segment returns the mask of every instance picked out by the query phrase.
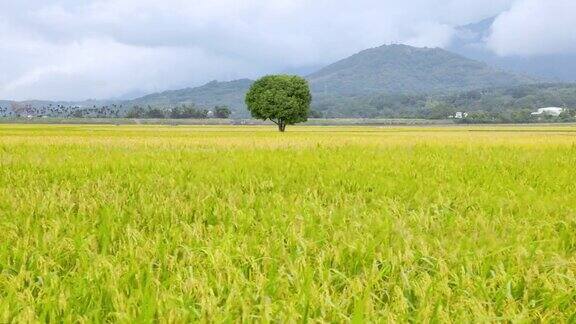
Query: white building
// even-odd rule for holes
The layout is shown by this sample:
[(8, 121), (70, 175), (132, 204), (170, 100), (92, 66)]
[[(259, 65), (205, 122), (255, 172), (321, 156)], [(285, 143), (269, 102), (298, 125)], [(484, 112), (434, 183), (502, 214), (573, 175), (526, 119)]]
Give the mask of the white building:
[(459, 119), (467, 118), (468, 117), (468, 113), (464, 112), (456, 112), (454, 118)]
[(561, 115), (565, 110), (564, 108), (554, 107), (549, 107), (545, 108), (541, 108), (531, 114), (533, 116), (552, 116), (557, 117)]

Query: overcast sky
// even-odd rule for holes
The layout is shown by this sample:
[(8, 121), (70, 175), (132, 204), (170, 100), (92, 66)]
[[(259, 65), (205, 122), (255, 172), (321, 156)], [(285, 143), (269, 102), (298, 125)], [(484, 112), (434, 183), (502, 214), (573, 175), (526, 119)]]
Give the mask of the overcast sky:
[(576, 0), (219, 0), (0, 0), (0, 99), (44, 99), (77, 100), (91, 98), (103, 99), (198, 85), (214, 79), (227, 80), (247, 77), (252, 78), (268, 73), (298, 70), (327, 64), (363, 49), (391, 43), (402, 43), (418, 46), (441, 47), (449, 45), (454, 35), (454, 27), (498, 15), (485, 46), (500, 56), (525, 56), (558, 53), (576, 52)]

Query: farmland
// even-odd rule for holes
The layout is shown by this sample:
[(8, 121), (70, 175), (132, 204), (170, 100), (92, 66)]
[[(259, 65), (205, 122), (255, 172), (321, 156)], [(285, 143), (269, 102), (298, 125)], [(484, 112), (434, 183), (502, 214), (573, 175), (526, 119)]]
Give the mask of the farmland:
[(33, 125), (0, 124), (0, 322), (64, 321), (69, 322), (115, 321), (122, 322), (255, 321), (366, 322), (435, 320), (440, 322), (533, 321), (568, 322), (576, 321), (576, 126), (492, 127), (289, 127), (285, 135), (263, 126), (177, 126)]

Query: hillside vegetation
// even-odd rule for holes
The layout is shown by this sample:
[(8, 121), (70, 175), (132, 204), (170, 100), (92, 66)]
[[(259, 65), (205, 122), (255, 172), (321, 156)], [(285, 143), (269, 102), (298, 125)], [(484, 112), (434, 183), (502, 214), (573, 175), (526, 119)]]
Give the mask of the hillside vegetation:
[(490, 114), (498, 118), (509, 118), (507, 122), (521, 121), (525, 122), (530, 121), (530, 113), (539, 108), (551, 106), (563, 107), (571, 110), (570, 115), (574, 116), (576, 105), (576, 84), (532, 84), (506, 88), (491, 88), (443, 94), (381, 94), (354, 96), (316, 95), (314, 108), (319, 115), (327, 117), (345, 117), (349, 116), (370, 118), (383, 116), (391, 118), (436, 118), (443, 119), (458, 111)]

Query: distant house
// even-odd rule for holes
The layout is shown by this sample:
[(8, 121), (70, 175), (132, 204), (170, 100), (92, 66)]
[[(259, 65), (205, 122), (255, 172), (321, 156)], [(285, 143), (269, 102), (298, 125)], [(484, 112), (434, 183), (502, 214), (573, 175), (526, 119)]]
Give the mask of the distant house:
[(453, 119), (463, 119), (468, 117), (468, 113), (466, 112), (457, 112), (453, 115), (448, 116), (448, 118)]
[(538, 112), (534, 112), (530, 114), (533, 116), (552, 116), (557, 117), (561, 115), (565, 110), (564, 108), (556, 107), (547, 107), (545, 108), (541, 108), (536, 111)]

